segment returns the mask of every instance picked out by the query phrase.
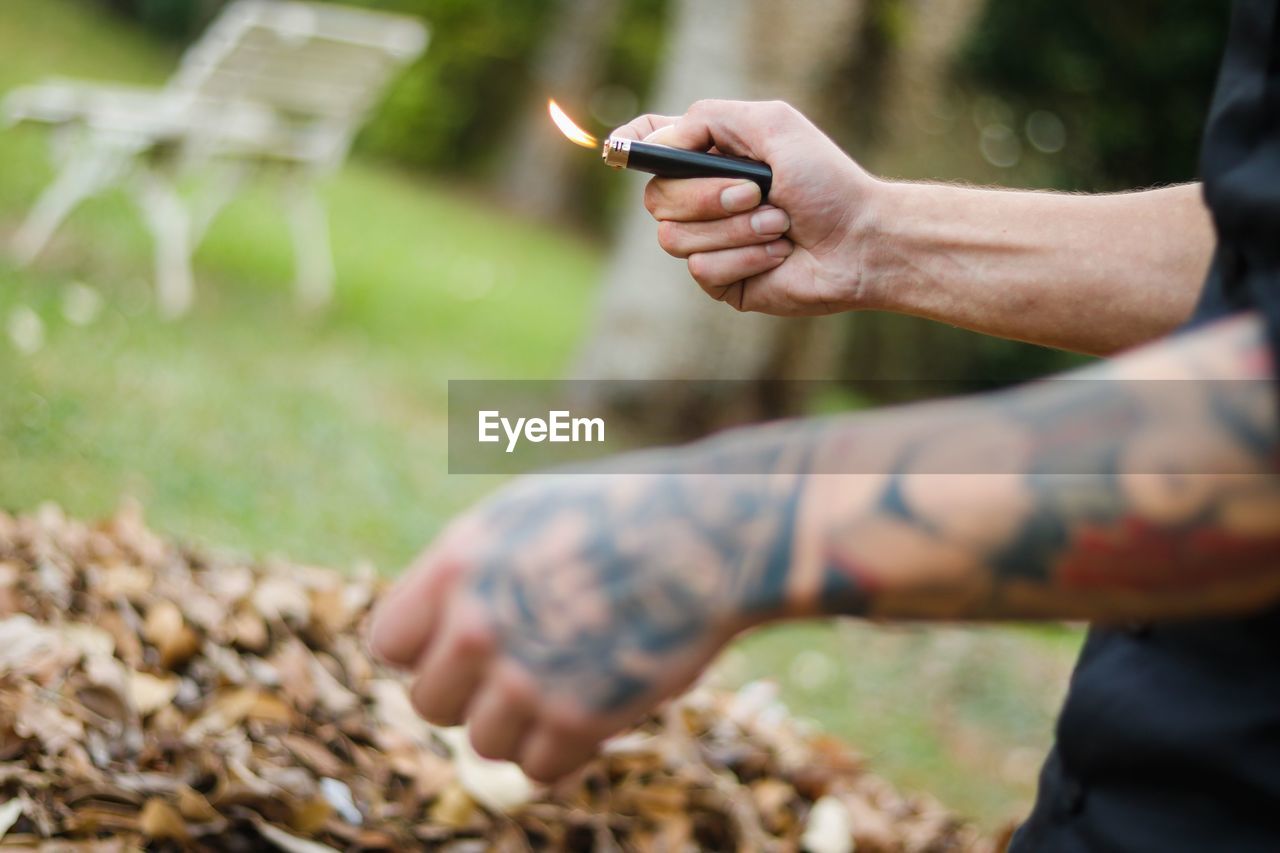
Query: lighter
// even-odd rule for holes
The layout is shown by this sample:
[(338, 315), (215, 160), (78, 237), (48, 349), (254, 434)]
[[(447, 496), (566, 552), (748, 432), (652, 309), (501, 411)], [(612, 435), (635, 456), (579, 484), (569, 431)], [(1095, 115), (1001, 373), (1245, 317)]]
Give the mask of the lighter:
[[(767, 199), (771, 187), (772, 171), (768, 164), (750, 159), (715, 153), (686, 150), (643, 141), (611, 137), (603, 142), (602, 160), (611, 167), (632, 169), (668, 178), (716, 177), (742, 178), (753, 181), (760, 187), (762, 200)], [(578, 127), (554, 101), (549, 101), (550, 115), (563, 134), (576, 144), (586, 147), (595, 147), (597, 141), (594, 136)]]
[(772, 169), (765, 163), (750, 159), (714, 153), (686, 150), (648, 142), (610, 137), (603, 143), (602, 160), (611, 167), (637, 170), (668, 178), (713, 177), (743, 178), (754, 181), (760, 186), (762, 201), (768, 198), (772, 180)]

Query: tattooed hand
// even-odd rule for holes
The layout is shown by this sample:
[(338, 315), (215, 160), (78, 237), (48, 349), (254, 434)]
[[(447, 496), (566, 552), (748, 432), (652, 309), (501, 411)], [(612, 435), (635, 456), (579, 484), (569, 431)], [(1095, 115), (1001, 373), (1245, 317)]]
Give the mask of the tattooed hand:
[[(468, 721), (472, 743), (482, 756), (518, 761), (534, 779), (552, 780), (587, 761), (598, 743), (691, 682), (722, 645), (739, 630), (786, 606), (786, 587), (801, 478), (794, 474), (716, 475), (682, 467), (687, 451), (655, 455), (656, 474), (571, 473), (522, 479), (455, 522), (379, 606), (370, 636), (374, 652), (391, 663), (414, 669), (413, 704), (427, 719), (442, 725)], [(689, 456), (707, 470), (709, 455)]]

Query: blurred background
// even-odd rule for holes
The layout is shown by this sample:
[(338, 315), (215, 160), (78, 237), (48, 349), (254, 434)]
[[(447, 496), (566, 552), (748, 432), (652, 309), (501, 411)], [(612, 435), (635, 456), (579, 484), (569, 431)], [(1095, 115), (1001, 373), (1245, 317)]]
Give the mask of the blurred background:
[[(212, 544), (342, 566), (365, 561), (394, 574), (450, 517), (499, 481), (445, 473), (447, 379), (589, 377), (747, 379), (834, 378), (840, 391), (817, 399), (763, 392), (742, 400), (619, 400), (620, 410), (676, 436), (724, 421), (858, 407), (1038, 376), (1079, 362), (1065, 353), (989, 339), (928, 322), (873, 314), (783, 323), (728, 312), (701, 296), (678, 263), (662, 255), (638, 200), (644, 178), (605, 169), (594, 154), (564, 142), (545, 117), (550, 96), (598, 136), (641, 111), (677, 112), (697, 97), (785, 98), (804, 110), (869, 169), (884, 176), (1104, 192), (1194, 179), (1196, 149), (1226, 26), (1226, 2), (980, 0), (362, 0), (349, 4), (421, 18), (430, 29), (428, 48), (378, 95), (343, 164), (316, 177), (332, 243), (333, 296), (321, 307), (298, 305), (289, 195), (256, 171), (212, 221), (194, 253), (195, 303), (179, 319), (165, 319), (155, 297), (154, 235), (172, 225), (162, 213), (141, 217), (124, 179), (78, 206), (33, 264), (8, 251), (32, 205), (56, 174), (49, 122), (25, 121), (0, 135), (0, 506), (16, 512), (52, 499), (78, 515), (108, 514), (125, 496), (140, 500), (157, 528)], [(746, 638), (716, 669), (724, 683), (772, 677), (793, 711), (854, 742), (883, 774), (905, 788), (929, 791), (989, 828), (1024, 814), (1081, 633), (1075, 628), (893, 628), (851, 624), (786, 626)], [(0, 4), (0, 94), (53, 76), (161, 87), (227, 4), (221, 0), (6, 0)], [(203, 176), (179, 170), (173, 185), (184, 199)], [(162, 145), (145, 164), (174, 155)]]

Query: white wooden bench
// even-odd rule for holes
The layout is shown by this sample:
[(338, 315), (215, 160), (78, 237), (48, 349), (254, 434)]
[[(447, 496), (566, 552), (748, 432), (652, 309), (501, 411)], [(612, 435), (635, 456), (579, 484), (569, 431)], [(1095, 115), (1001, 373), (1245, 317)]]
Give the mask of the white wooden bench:
[[(186, 53), (177, 72), (165, 88), (155, 89), (56, 79), (11, 91), (0, 108), (7, 123), (34, 122), (52, 127), (57, 176), (40, 196), (15, 236), (14, 251), (21, 264), (33, 261), (78, 203), (110, 186), (124, 186), (137, 201), (154, 240), (157, 300), (162, 313), (174, 317), (188, 310), (194, 296), (191, 256), (212, 220), (248, 179), (269, 174), (279, 178), (293, 238), (298, 296), (306, 305), (324, 304), (331, 295), (334, 275), (325, 210), (316, 191), (317, 180), (343, 163), (355, 133), (395, 72), (421, 55), (426, 43), (426, 28), (418, 19), (329, 4), (286, 0), (238, 0), (229, 6)], [(179, 193), (178, 182), (197, 184), (196, 192)]]

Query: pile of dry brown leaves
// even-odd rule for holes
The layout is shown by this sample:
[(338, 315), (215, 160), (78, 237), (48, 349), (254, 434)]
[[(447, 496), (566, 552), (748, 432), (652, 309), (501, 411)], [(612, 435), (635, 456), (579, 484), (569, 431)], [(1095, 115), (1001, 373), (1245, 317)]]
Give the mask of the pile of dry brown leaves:
[(283, 563), (258, 564), (176, 546), (150, 533), (134, 510), (97, 525), (80, 524), (49, 506), (27, 517), (0, 516), (0, 834), (4, 846), (29, 845), (61, 850), (174, 849), (313, 851), (383, 849), (813, 850), (817, 853), (857, 850), (972, 850), (987, 844), (929, 800), (903, 797), (863, 770), (855, 756), (831, 740), (805, 735), (750, 690), (731, 695), (696, 690), (613, 742), (587, 770), (551, 790), (535, 788), (513, 765), (482, 761), (469, 751), (461, 731), (435, 729), (413, 715), (401, 680), (366, 656), (359, 629), (378, 588), (375, 579)]

